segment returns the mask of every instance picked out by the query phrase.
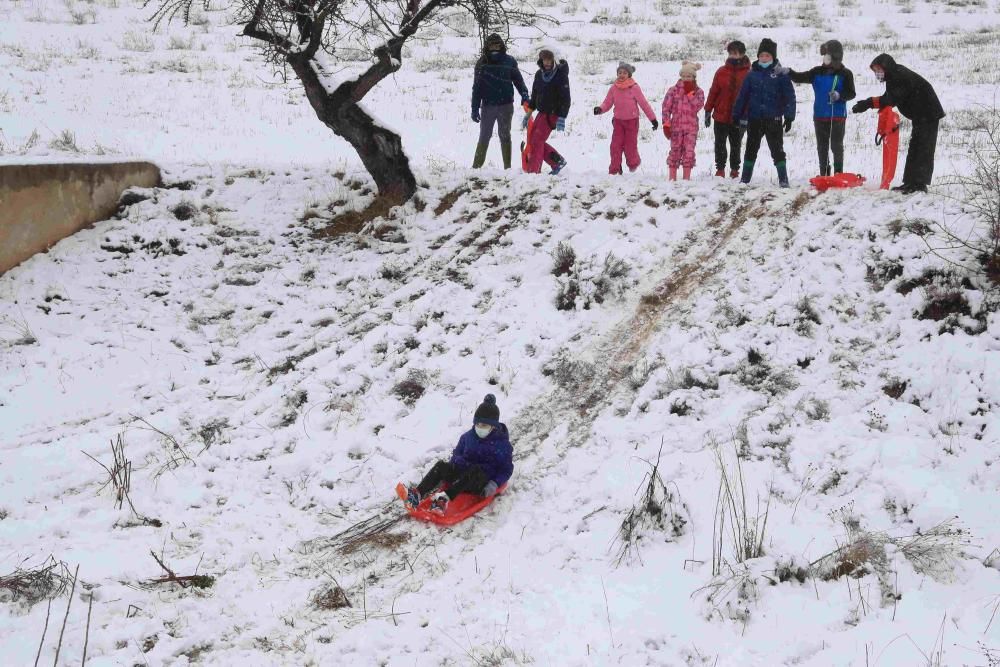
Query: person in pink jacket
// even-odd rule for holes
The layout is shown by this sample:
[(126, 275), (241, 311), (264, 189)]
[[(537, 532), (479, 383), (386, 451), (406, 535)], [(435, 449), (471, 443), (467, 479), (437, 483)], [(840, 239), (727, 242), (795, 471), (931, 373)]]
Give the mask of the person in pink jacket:
[(639, 86), (632, 77), (636, 68), (628, 63), (620, 62), (617, 68), (617, 78), (610, 88), (603, 103), (599, 106), (594, 107), (594, 115), (604, 114), (614, 106), (613, 127), (610, 151), (611, 159), (608, 174), (622, 174), (622, 156), (623, 152), (629, 169), (632, 173), (639, 167), (641, 160), (637, 146), (639, 127), (639, 109), (645, 114), (656, 131), (658, 124), (655, 114)]
[(704, 103), (705, 97), (704, 91), (697, 86), (696, 73), (702, 66), (698, 63), (683, 61), (680, 70), (680, 80), (667, 93), (662, 104), (662, 122), (664, 135), (671, 143), (668, 159), (669, 173), (670, 180), (677, 180), (677, 170), (679, 166), (683, 167), (683, 178), (688, 181), (696, 161), (695, 151), (699, 125), (697, 116)]

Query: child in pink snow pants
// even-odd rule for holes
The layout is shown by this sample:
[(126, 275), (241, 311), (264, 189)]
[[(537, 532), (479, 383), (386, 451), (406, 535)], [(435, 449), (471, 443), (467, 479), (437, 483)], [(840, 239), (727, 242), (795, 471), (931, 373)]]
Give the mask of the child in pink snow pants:
[(612, 85), (603, 103), (593, 109), (595, 116), (605, 113), (614, 107), (613, 123), (613, 132), (611, 140), (609, 174), (622, 174), (622, 156), (623, 152), (629, 170), (633, 172), (639, 167), (641, 160), (637, 147), (639, 127), (639, 110), (641, 109), (651, 123), (654, 131), (658, 128), (658, 122), (652, 109), (639, 86), (632, 77), (636, 68), (628, 63), (620, 62), (617, 69), (617, 79)]
[(697, 115), (704, 103), (704, 91), (697, 86), (696, 73), (702, 65), (684, 60), (680, 69), (680, 79), (676, 85), (669, 89), (662, 104), (663, 133), (671, 143), (668, 159), (669, 173), (670, 180), (677, 180), (677, 166), (683, 167), (683, 178), (688, 181), (696, 161), (695, 151), (699, 126)]

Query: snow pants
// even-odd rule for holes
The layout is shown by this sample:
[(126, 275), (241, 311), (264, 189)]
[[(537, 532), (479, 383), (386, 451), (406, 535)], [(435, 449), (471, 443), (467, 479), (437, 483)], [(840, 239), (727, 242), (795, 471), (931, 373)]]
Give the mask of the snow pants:
[(613, 131), (611, 139), (609, 174), (622, 174), (622, 155), (624, 154), (626, 163), (630, 171), (635, 171), (642, 162), (638, 150), (639, 118), (628, 120), (614, 118), (612, 122), (613, 126)]
[(717, 170), (724, 170), (727, 162), (727, 142), (728, 144), (728, 160), (731, 171), (737, 171), (740, 166), (740, 158), (742, 139), (738, 125), (734, 123), (721, 123), (717, 121), (714, 124), (714, 133), (715, 165)]
[(833, 173), (844, 173), (844, 141), (846, 126), (846, 119), (840, 118), (833, 119), (814, 119), (814, 123), (817, 143), (817, 150), (819, 161), (819, 175), (824, 176), (830, 175), (830, 169), (829, 154), (832, 147), (833, 159)]
[(786, 156), (783, 147), (783, 134), (782, 119), (758, 119), (749, 121), (748, 125), (746, 150), (743, 162), (753, 165), (756, 161), (762, 142), (765, 138), (775, 165), (785, 162)]
[(417, 488), (422, 497), (433, 491), (443, 483), (447, 482), (449, 486), (445, 492), (451, 500), (461, 493), (469, 493), (480, 495), (486, 485), (490, 481), (480, 466), (472, 465), (461, 469), (449, 462), (438, 461), (424, 477)]
[(674, 129), (671, 134), (671, 147), (668, 156), (668, 166), (675, 169), (679, 166), (686, 168), (693, 168), (696, 162), (695, 151), (697, 139), (697, 128), (693, 130), (680, 130)]
[(543, 161), (553, 168), (559, 164), (561, 157), (556, 150), (547, 143), (548, 137), (555, 128), (558, 118), (555, 114), (538, 113), (534, 120), (528, 142), (529, 157), (527, 173), (540, 173)]
[(511, 147), (512, 143), (511, 132), (513, 112), (513, 102), (501, 105), (481, 105), (480, 131), (479, 138), (472, 168), (479, 168), (483, 166), (495, 125), (497, 129), (497, 135), (500, 141), (501, 151), (505, 169), (510, 168), (511, 164)]
[(913, 119), (903, 176), (903, 185), (918, 186), (929, 186), (932, 180), (939, 121), (935, 120)]

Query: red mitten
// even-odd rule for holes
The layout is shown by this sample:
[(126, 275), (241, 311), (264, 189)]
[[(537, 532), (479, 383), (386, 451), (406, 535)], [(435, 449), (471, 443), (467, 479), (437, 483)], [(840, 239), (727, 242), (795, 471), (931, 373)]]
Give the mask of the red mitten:
[(671, 128), (670, 124), (664, 121), (662, 128), (663, 133), (666, 139), (671, 140)]

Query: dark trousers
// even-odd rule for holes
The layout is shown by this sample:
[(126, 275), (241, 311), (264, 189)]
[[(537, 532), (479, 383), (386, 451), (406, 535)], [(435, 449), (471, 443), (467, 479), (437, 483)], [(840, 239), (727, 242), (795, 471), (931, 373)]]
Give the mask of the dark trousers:
[(912, 128), (907, 153), (903, 176), (903, 184), (914, 186), (930, 186), (933, 174), (935, 151), (939, 124), (939, 120), (927, 120), (917, 119), (912, 121)]
[(743, 162), (755, 163), (763, 139), (766, 139), (771, 155), (775, 165), (785, 162), (786, 157), (783, 147), (783, 134), (782, 119), (762, 119), (750, 120), (748, 124), (746, 150)]
[(450, 484), (446, 490), (447, 495), (451, 499), (462, 493), (469, 493), (480, 495), (489, 480), (483, 470), (477, 465), (472, 465), (462, 469), (448, 462), (438, 461), (425, 476), (416, 489), (424, 497), (443, 483)]
[(846, 125), (845, 119), (814, 119), (819, 161), (820, 175), (825, 176), (830, 175), (829, 153), (832, 147), (833, 159), (833, 173), (842, 173), (844, 169), (844, 141)]
[(715, 165), (717, 170), (724, 170), (727, 159), (727, 142), (728, 144), (728, 159), (730, 168), (733, 172), (739, 169), (742, 138), (740, 134), (738, 123), (721, 123), (717, 121), (714, 124), (714, 131)]

